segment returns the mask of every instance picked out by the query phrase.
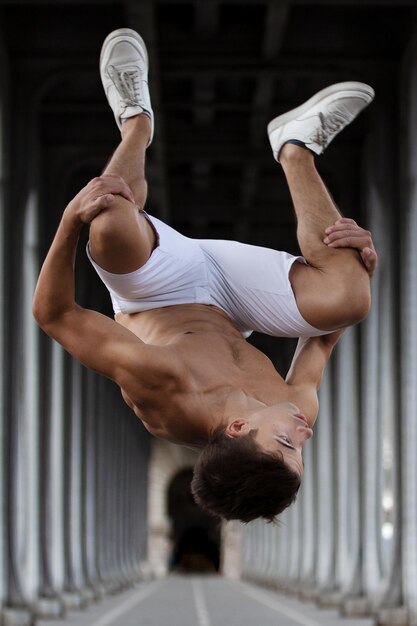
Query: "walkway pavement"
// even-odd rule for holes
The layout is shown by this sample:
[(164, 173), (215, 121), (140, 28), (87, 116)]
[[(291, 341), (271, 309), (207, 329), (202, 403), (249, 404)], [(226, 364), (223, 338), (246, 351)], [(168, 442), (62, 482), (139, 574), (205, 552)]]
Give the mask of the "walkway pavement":
[(116, 596), (108, 597), (99, 604), (94, 605), (86, 610), (69, 613), (64, 620), (39, 620), (36, 626), (226, 626), (372, 626), (373, 619), (355, 619), (341, 618), (336, 610), (320, 609), (310, 602), (302, 602), (293, 598), (244, 582), (227, 580), (219, 576), (173, 576), (164, 580), (143, 583), (135, 588)]

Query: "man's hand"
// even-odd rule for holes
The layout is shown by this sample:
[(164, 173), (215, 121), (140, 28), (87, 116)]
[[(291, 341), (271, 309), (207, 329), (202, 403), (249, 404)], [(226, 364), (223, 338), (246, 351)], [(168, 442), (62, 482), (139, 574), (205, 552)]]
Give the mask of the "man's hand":
[(134, 203), (135, 201), (132, 191), (123, 178), (117, 175), (109, 174), (104, 174), (91, 180), (70, 202), (64, 212), (64, 217), (68, 217), (75, 218), (76, 221), (87, 224), (91, 222), (102, 210), (108, 208), (114, 200), (115, 195), (120, 195), (129, 201)]
[(40, 273), (33, 301), (33, 313), (38, 323), (42, 328), (49, 327), (55, 323), (59, 324), (61, 319), (69, 312), (73, 312), (77, 307), (75, 300), (74, 269), (75, 256), (80, 232), (84, 223), (90, 223), (98, 213), (112, 204), (117, 194), (134, 203), (133, 194), (129, 187), (121, 177), (116, 175), (102, 175), (90, 181), (70, 202), (65, 210), (55, 236)]
[(348, 218), (341, 218), (332, 225), (325, 229), (326, 236), (323, 243), (333, 248), (343, 247), (341, 248), (353, 248), (358, 250), (370, 278), (373, 276), (376, 270), (378, 257), (374, 247), (371, 232), (362, 228), (352, 219)]

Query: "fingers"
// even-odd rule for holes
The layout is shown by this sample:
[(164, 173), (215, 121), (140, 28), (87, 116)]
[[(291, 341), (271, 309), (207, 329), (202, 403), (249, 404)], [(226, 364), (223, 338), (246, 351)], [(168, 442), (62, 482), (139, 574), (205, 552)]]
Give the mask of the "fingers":
[(94, 204), (96, 209), (97, 209), (97, 213), (102, 210), (108, 207), (114, 200), (114, 195), (110, 194), (106, 194), (102, 196), (99, 196), (96, 200)]
[(341, 218), (332, 225), (326, 228), (325, 231), (326, 237), (331, 241), (336, 239), (340, 237), (340, 235), (344, 234), (348, 235), (353, 233), (362, 232), (365, 230), (358, 226), (354, 220), (346, 218)]
[(360, 253), (363, 262), (365, 266), (370, 277), (372, 277), (376, 270), (377, 266), (378, 258), (376, 253), (374, 249), (368, 248), (364, 248)]
[(120, 196), (136, 205), (135, 199), (132, 191), (128, 185), (121, 176), (113, 174), (104, 174), (91, 180), (73, 199), (69, 204), (66, 210), (68, 214), (72, 214), (79, 221), (83, 223), (89, 223), (103, 210), (109, 207), (114, 201), (116, 196)]
[(110, 194), (106, 194), (96, 198), (87, 204), (89, 205), (80, 210), (77, 214), (79, 219), (82, 223), (89, 224), (105, 209), (109, 207), (114, 200), (114, 195)]
[[(79, 205), (82, 213), (86, 212), (89, 213), (89, 206), (94, 210), (98, 199), (102, 198), (97, 205), (102, 209), (107, 207), (113, 200), (115, 195), (119, 195), (136, 205), (133, 193), (129, 186), (120, 175), (112, 174), (104, 174), (91, 180), (77, 195), (74, 199)], [(110, 197), (106, 200), (105, 198), (106, 194)]]
[(355, 221), (349, 218), (342, 218), (333, 225), (325, 229), (325, 234), (324, 243), (330, 247), (349, 247), (362, 250), (366, 247), (373, 249), (372, 235), (371, 235), (370, 231), (364, 229), (357, 225)]
[(121, 176), (113, 174), (104, 174), (99, 177), (97, 177), (90, 182), (92, 195), (96, 197), (96, 198), (104, 196), (107, 194), (120, 195), (129, 201), (135, 203), (135, 199), (130, 188)]
[(325, 229), (325, 235), (323, 242), (328, 246), (334, 248), (350, 248), (358, 250), (370, 278), (372, 277), (375, 272), (377, 267), (378, 259), (373, 243), (370, 231), (363, 229), (351, 218), (341, 218), (332, 225)]

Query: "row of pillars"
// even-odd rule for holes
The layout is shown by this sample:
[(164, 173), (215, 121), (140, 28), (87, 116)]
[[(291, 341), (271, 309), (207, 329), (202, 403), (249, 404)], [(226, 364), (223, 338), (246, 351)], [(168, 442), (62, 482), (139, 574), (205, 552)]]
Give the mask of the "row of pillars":
[(373, 616), (376, 624), (417, 626), (417, 184), (417, 44), (414, 40), (403, 62), (402, 86), (398, 93), (378, 94), (362, 159), (362, 203), (366, 223), (372, 232), (379, 255), (379, 269), (372, 286), (373, 302), (371, 313), (365, 322), (347, 331), (337, 347), (326, 373), (320, 393), (320, 410), (314, 437), (305, 447), (305, 477), (296, 505), (285, 512), (278, 527), (257, 522), (243, 529), (245, 552), (243, 571), (245, 576), (315, 601), (320, 605), (339, 607), (342, 615)]
[[(111, 382), (83, 368), (40, 330), (32, 317), (31, 304), (43, 253), (38, 242), (43, 208), (39, 198), (39, 165), (41, 152), (36, 139), (36, 107), (22, 119), (12, 145), (8, 133), (11, 117), (7, 108), (8, 83), (7, 64), (0, 53), (0, 250), (0, 296), (2, 304), (0, 320), (0, 622), (6, 626), (33, 624), (38, 616), (64, 616), (68, 609), (84, 606), (117, 589), (122, 589), (140, 579), (147, 550), (147, 477), (149, 450), (149, 435), (123, 402), (118, 388)], [(14, 150), (13, 146), (22, 146), (22, 151)]]

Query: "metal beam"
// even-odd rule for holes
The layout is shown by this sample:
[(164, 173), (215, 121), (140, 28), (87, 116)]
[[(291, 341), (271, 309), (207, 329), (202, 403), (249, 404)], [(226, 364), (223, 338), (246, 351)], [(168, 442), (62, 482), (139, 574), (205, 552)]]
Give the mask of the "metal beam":
[[(242, 219), (236, 224), (235, 238), (244, 242), (250, 231), (251, 211), (259, 181), (262, 161), (252, 156), (253, 151), (259, 150), (262, 145), (266, 145), (266, 128), (268, 112), (273, 98), (275, 77), (271, 74), (259, 76), (253, 100), (253, 107), (250, 125), (249, 141), (250, 141), (249, 155), (242, 173), (241, 194), (241, 201)], [(265, 20), (262, 50), (263, 64), (275, 60), (280, 51), (289, 14), (289, 3), (285, 0), (278, 4), (271, 0), (268, 5)]]
[(208, 40), (214, 37), (218, 29), (219, 15), (219, 6), (217, 1), (215, 2), (199, 2), (195, 3), (195, 29), (198, 37)]
[(155, 22), (155, 13), (156, 3), (151, 0), (144, 0), (139, 3), (134, 0), (125, 0), (126, 10), (129, 26), (139, 32), (145, 41), (150, 59), (149, 84), (155, 120), (155, 131), (153, 143), (150, 149), (152, 153), (152, 160), (156, 165), (157, 179), (152, 181), (153, 185), (151, 190), (152, 196), (159, 209), (158, 216), (168, 223), (170, 219), (170, 206), (168, 190), (168, 183), (164, 120), (160, 86), (161, 84), (160, 61), (158, 41)]
[[(295, 6), (299, 5), (304, 6), (314, 6), (318, 7), (323, 6), (364, 6), (364, 0), (291, 0), (291, 4)], [(0, 6), (33, 5), (59, 5), (68, 5), (68, 0), (0, 0)], [(417, 7), (417, 0), (366, 0), (366, 6), (376, 7), (381, 6), (406, 7)], [(264, 5), (266, 0), (228, 0), (228, 4), (245, 5)], [(114, 4), (114, 0), (89, 0), (89, 4), (94, 5), (110, 5)], [(79, 5), (81, 6), (85, 5), (85, 0), (70, 0), (73, 6)], [(213, 4), (217, 5), (219, 0), (204, 0), (204, 4), (210, 5)], [(178, 4), (177, 0), (165, 0), (164, 4)], [(199, 4), (203, 0), (189, 0), (187, 4)], [(156, 0), (151, 2), (156, 5)]]

